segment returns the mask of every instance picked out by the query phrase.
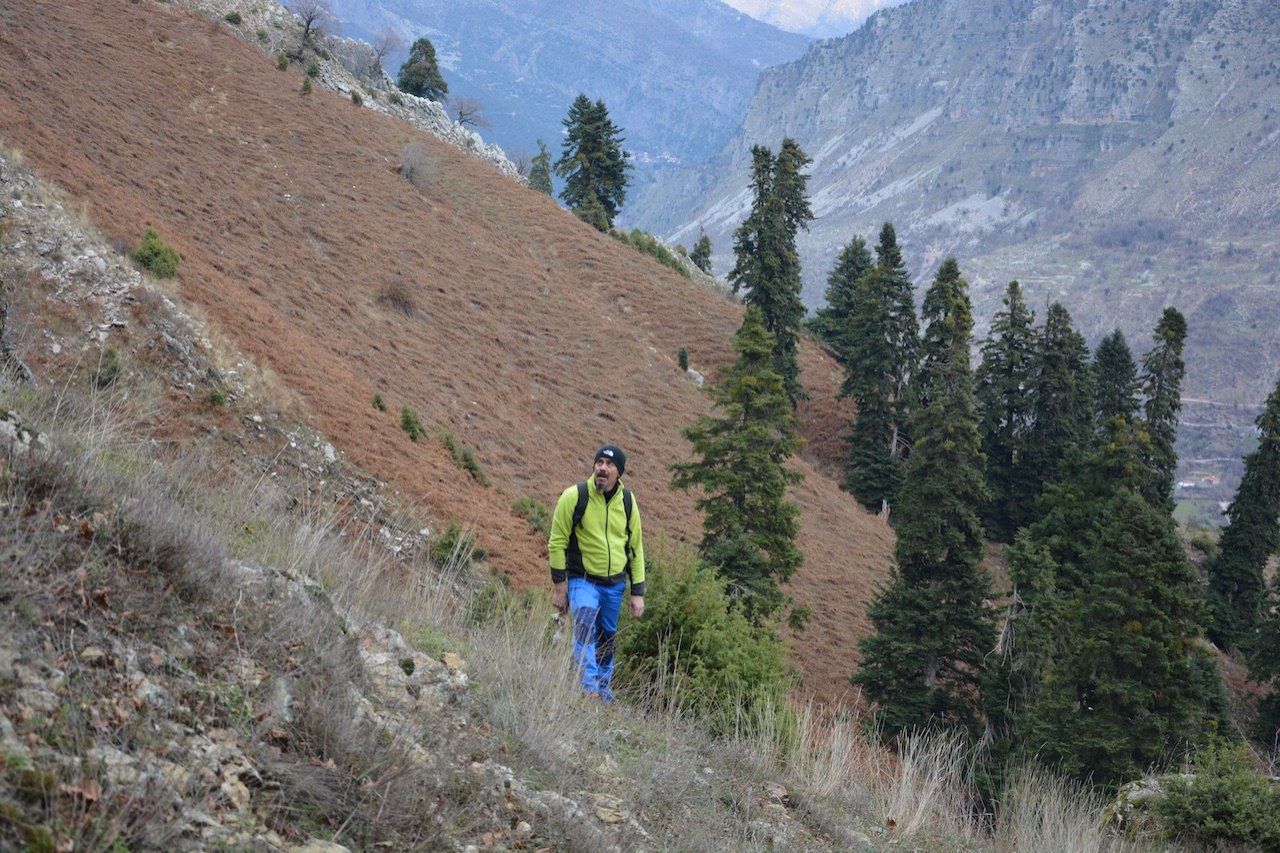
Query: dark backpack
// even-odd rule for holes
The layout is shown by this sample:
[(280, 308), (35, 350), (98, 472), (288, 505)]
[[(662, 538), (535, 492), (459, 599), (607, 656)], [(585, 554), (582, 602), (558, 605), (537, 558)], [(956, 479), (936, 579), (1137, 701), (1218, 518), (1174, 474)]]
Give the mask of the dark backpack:
[[(578, 529), (585, 514), (589, 496), (589, 489), (587, 481), (582, 481), (577, 484), (577, 500), (571, 522), (571, 532), (566, 548), (566, 568), (575, 568), (585, 573), (577, 538)], [(622, 490), (622, 498), (626, 522), (625, 529), (626, 539), (625, 552), (627, 556), (625, 571), (630, 577), (630, 563), (632, 552), (630, 540), (631, 532), (630, 525), (633, 503), (632, 491), (624, 486)]]

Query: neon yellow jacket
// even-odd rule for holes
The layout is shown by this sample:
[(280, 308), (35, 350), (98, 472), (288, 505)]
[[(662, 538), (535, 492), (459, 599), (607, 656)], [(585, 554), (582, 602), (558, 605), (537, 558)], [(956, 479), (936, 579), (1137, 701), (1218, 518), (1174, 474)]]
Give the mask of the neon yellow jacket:
[(553, 582), (559, 583), (569, 576), (577, 576), (602, 582), (614, 583), (628, 576), (628, 549), (630, 553), (629, 572), (632, 596), (644, 596), (645, 568), (640, 512), (633, 492), (629, 542), (627, 535), (628, 523), (624, 506), (621, 479), (609, 500), (599, 491), (593, 479), (587, 481), (588, 501), (576, 535), (583, 567), (574, 566), (567, 552), (572, 532), (572, 520), (578, 497), (577, 484), (569, 486), (560, 496), (554, 512), (548, 544), (549, 560)]

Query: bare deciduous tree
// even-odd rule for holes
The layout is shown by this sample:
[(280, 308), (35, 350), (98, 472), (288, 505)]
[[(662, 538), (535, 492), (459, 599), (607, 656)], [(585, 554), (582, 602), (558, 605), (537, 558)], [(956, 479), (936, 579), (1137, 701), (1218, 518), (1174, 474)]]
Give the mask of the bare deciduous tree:
[(484, 107), (478, 100), (466, 97), (449, 98), (449, 105), (452, 113), (457, 123), (464, 126), (468, 124), (478, 128), (488, 128), (492, 126), (490, 121), (483, 114)]
[(532, 165), (532, 158), (529, 152), (523, 149), (518, 149), (510, 153), (510, 160), (521, 177), (528, 178)]
[(380, 71), (384, 59), (390, 54), (397, 53), (403, 50), (405, 46), (403, 38), (391, 27), (386, 27), (375, 36), (371, 45), (374, 53), (376, 66)]
[(328, 0), (289, 0), (287, 7), (301, 19), (303, 29), (300, 44), (300, 51), (311, 45), (312, 41), (324, 35), (326, 31), (336, 35), (339, 21), (330, 6)]

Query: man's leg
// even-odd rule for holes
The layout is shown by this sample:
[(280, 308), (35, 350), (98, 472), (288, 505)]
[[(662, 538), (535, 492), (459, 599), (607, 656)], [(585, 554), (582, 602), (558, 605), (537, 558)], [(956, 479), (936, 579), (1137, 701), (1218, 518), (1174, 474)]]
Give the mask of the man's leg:
[(600, 693), (600, 673), (597, 661), (598, 651), (597, 623), (601, 605), (599, 588), (584, 579), (570, 577), (568, 581), (568, 594), (570, 611), (573, 619), (574, 639), (574, 661), (579, 666), (582, 689), (589, 693)]
[(596, 644), (595, 653), (600, 695), (607, 703), (612, 701), (611, 681), (613, 672), (617, 629), (619, 616), (627, 582), (622, 581), (614, 587), (599, 587), (599, 608), (596, 620)]

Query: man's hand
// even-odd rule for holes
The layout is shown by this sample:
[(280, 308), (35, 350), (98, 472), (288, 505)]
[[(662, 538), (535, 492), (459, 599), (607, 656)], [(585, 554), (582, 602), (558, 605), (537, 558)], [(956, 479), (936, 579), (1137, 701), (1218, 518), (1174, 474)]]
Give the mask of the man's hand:
[(567, 581), (554, 584), (551, 602), (554, 608), (562, 614), (567, 613), (568, 608)]
[(630, 597), (630, 612), (632, 617), (638, 619), (643, 615), (645, 608), (645, 600), (643, 596), (633, 596)]

